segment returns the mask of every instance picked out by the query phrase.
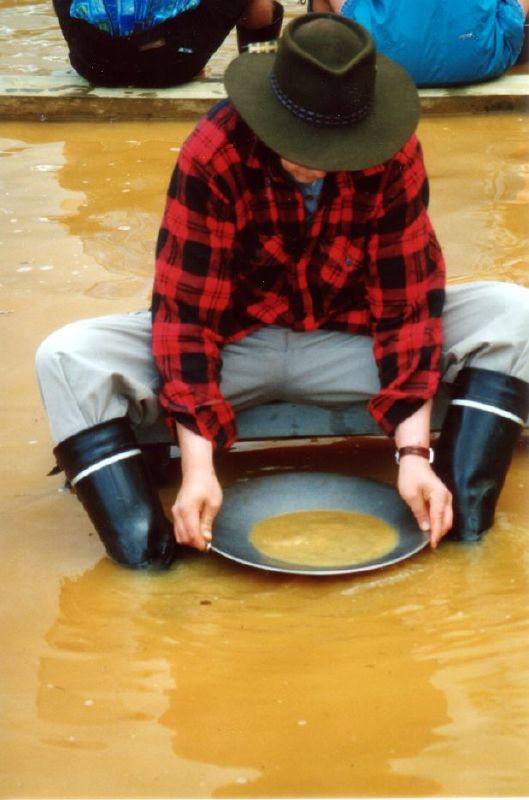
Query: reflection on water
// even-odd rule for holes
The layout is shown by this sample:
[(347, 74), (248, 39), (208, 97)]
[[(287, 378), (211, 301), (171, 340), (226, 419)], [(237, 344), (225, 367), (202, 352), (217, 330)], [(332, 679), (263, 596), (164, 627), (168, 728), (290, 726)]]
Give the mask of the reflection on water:
[(447, 260), (449, 275), (453, 280), (490, 279), (511, 280), (528, 286), (529, 234), (527, 204), (529, 200), (529, 117), (506, 116), (501, 117), (449, 118), (443, 120), (423, 119), (420, 130), (431, 180), (431, 212)]
[[(84, 290), (94, 298), (148, 298), (150, 289), (155, 241), (170, 174), (182, 140), (190, 125), (150, 122), (145, 125), (138, 123), (48, 125), (44, 126), (5, 124), (2, 167), (10, 188), (4, 212), (16, 220), (10, 233), (28, 233), (33, 222), (59, 219), (82, 248), (84, 259), (92, 260), (108, 274)], [(431, 179), (431, 214), (444, 250), (451, 280), (499, 278), (529, 285), (528, 270), (529, 234), (527, 206), (529, 199), (529, 118), (506, 115), (491, 117), (424, 119), (419, 130)], [(34, 179), (46, 186), (46, 193), (33, 191)], [(59, 213), (53, 199), (61, 198)], [(16, 192), (11, 191), (11, 181), (17, 181)], [(489, 130), (496, 132), (492, 143)]]
[[(69, 136), (64, 136), (65, 126), (47, 124), (42, 126), (4, 125), (5, 138), (0, 139), (2, 174), (6, 190), (0, 201), (2, 231), (14, 248), (13, 258), (26, 272), (42, 268), (43, 252), (50, 250), (46, 265), (53, 269), (60, 267), (61, 251), (56, 248), (57, 223), (65, 227), (71, 243), (77, 243), (77, 254), (72, 271), (75, 275), (95, 264), (101, 268), (98, 278), (93, 284), (85, 283), (84, 294), (97, 298), (110, 299), (133, 297), (143, 306), (150, 295), (155, 244), (170, 174), (182, 140), (190, 128), (181, 124), (155, 125), (146, 136), (141, 124), (107, 125), (68, 124)], [(27, 249), (27, 236), (42, 238), (43, 248)]]
[[(30, 573), (40, 595), (58, 574), (57, 606), (39, 635), (23, 642), (32, 667), (28, 702), (13, 710), (4, 757), (9, 765), (9, 796), (28, 797), (103, 797), (431, 796), (439, 794), (524, 795), (528, 784), (529, 671), (526, 654), (529, 619), (526, 602), (529, 574), (529, 512), (526, 501), (527, 444), (520, 445), (501, 504), (498, 526), (478, 547), (449, 543), (435, 553), (425, 551), (404, 563), (369, 575), (318, 579), (269, 574), (236, 565), (217, 556), (191, 555), (164, 575), (133, 574), (101, 558), (97, 542), (88, 543), (90, 528), (74, 497), (65, 495), (51, 505), (45, 494), (17, 517), (24, 528), (41, 530), (30, 555), (40, 567)], [(263, 472), (263, 467), (335, 470), (388, 480), (394, 477), (391, 446), (381, 440), (367, 440), (262, 452), (243, 452), (224, 456), (220, 466), (223, 483)], [(12, 594), (24, 568), (18, 566), (4, 585)], [(21, 639), (4, 618), (4, 641)], [(172, 489), (161, 492), (166, 506), (171, 502)], [(19, 756), (30, 753), (32, 769)], [(64, 552), (70, 553), (66, 566), (60, 566)], [(55, 538), (46, 533), (48, 524), (55, 528)], [(64, 775), (65, 757), (73, 769)]]
[[(432, 663), (412, 657), (417, 643), (397, 614), (390, 625), (382, 603), (385, 579), (366, 584), (364, 592), (353, 597), (346, 592), (349, 582), (323, 584), (267, 578), (204, 559), (164, 577), (135, 585), (103, 561), (79, 579), (62, 582), (59, 617), (46, 637), (52, 653), (41, 661), (38, 714), (56, 736), (47, 743), (61, 748), (105, 746), (100, 733), (112, 725), (121, 739), (144, 724), (166, 728), (178, 772), (182, 760), (205, 762), (204, 777), (208, 776), (208, 763), (226, 769), (226, 777), (218, 783), (213, 796), (273, 796), (275, 792), (298, 795), (349, 794), (353, 786), (360, 793), (405, 794), (410, 781), (391, 770), (391, 760), (411, 758), (437, 739), (431, 729), (448, 722), (443, 693), (431, 685)], [(424, 570), (424, 564), (405, 571), (398, 584), (404, 594)], [(440, 788), (436, 781), (425, 777), (411, 781), (418, 794), (430, 794)], [(94, 629), (89, 622), (96, 617), (103, 624), (103, 632)], [(419, 694), (427, 713), (415, 704)], [(184, 797), (193, 787), (183, 786)]]
[[(251, 571), (215, 556), (190, 556), (165, 575), (137, 575), (108, 562), (75, 496), (58, 492), (59, 479), (44, 477), (51, 465), (50, 443), (31, 369), (34, 347), (51, 329), (73, 318), (141, 307), (148, 301), (154, 243), (170, 171), (187, 127), (149, 122), (107, 125), (3, 125), (0, 182), (2, 333), (4, 352), (1, 441), (7, 467), (0, 485), (2, 508), (3, 661), (2, 792), (8, 797), (186, 797), (522, 795), (529, 794), (529, 679), (526, 650), (528, 632), (529, 512), (527, 501), (528, 442), (520, 444), (501, 500), (496, 527), (478, 547), (450, 543), (377, 573), (338, 578), (303, 578)], [(432, 215), (445, 251), (451, 280), (499, 276), (529, 285), (527, 209), (527, 118), (424, 119), (420, 130), (431, 178)], [(318, 469), (394, 481), (391, 442), (372, 439), (227, 454), (219, 462), (223, 483), (272, 471)], [(171, 503), (174, 485), (161, 490), (166, 507)]]
[(0, 0), (0, 40), (2, 44), (0, 51), (0, 73), (20, 76), (50, 74), (69, 66), (67, 50), (54, 13), (51, 1), (35, 3), (27, 0), (13, 2), (9, 0)]

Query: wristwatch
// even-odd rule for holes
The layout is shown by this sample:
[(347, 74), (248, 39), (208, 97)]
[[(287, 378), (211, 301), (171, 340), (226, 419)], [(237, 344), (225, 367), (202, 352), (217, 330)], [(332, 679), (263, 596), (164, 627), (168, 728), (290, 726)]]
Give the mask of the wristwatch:
[(406, 455), (416, 455), (428, 459), (429, 464), (433, 463), (434, 459), (434, 452), (432, 448), (417, 446), (405, 446), (396, 450), (395, 455), (395, 462), (399, 464), (402, 457)]

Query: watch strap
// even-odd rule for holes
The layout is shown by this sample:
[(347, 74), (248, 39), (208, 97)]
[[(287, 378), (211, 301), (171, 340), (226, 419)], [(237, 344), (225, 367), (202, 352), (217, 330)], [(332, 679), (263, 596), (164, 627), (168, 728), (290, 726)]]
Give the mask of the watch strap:
[(432, 448), (419, 446), (405, 446), (398, 449), (395, 454), (395, 460), (398, 465), (402, 457), (408, 455), (416, 455), (427, 459), (430, 464), (433, 463), (434, 457), (434, 452)]

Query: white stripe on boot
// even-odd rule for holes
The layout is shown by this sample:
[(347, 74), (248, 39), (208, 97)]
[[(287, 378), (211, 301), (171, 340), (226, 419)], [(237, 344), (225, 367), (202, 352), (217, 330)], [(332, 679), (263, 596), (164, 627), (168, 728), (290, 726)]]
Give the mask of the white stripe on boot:
[(110, 456), (90, 466), (83, 470), (70, 481), (70, 485), (73, 487), (80, 481), (95, 472), (114, 463), (137, 455), (141, 455), (141, 450), (137, 448)]
[(523, 426), (525, 424), (525, 420), (501, 408), (469, 399), (455, 399), (451, 401), (451, 405), (461, 406), (465, 406), (492, 413), (515, 422), (518, 424)]

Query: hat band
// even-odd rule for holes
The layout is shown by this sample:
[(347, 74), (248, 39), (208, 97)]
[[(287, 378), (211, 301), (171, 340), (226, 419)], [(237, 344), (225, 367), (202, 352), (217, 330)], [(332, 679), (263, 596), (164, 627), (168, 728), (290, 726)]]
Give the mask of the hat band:
[(368, 114), (372, 104), (370, 100), (363, 105), (348, 114), (340, 112), (335, 114), (325, 114), (307, 109), (298, 104), (285, 94), (278, 84), (275, 74), (271, 74), (271, 82), (274, 93), (281, 104), (296, 116), (301, 119), (310, 123), (331, 126), (346, 126), (364, 119)]

